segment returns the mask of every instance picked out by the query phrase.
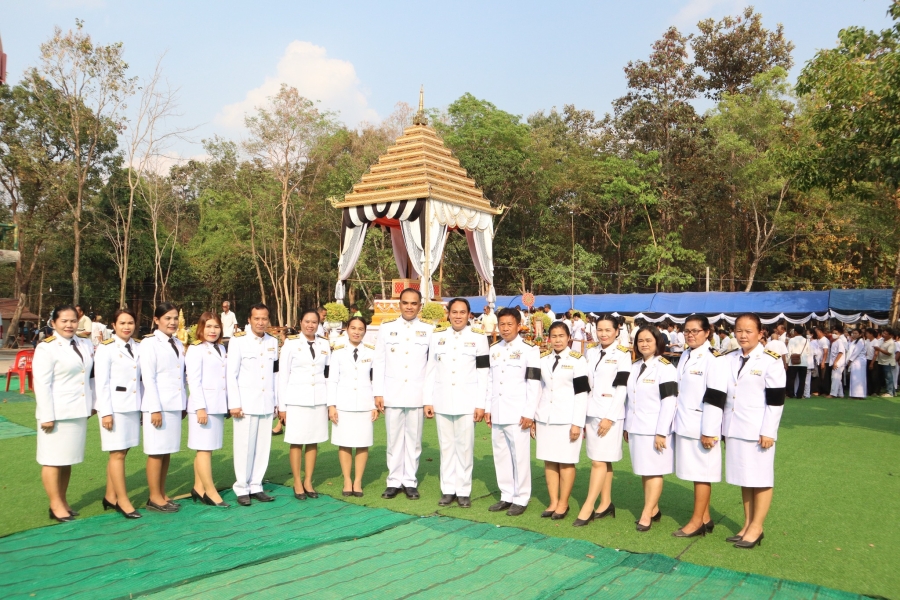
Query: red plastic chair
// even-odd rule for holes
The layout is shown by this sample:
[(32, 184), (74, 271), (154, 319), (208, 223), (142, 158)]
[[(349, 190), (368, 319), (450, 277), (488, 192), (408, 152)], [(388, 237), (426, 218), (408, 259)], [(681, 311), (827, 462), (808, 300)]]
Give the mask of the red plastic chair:
[(13, 365), (9, 369), (6, 376), (6, 391), (9, 391), (11, 376), (16, 375), (19, 379), (20, 394), (25, 394), (26, 390), (26, 377), (27, 379), (27, 388), (33, 391), (33, 377), (32, 364), (34, 353), (34, 349), (28, 349), (17, 352)]

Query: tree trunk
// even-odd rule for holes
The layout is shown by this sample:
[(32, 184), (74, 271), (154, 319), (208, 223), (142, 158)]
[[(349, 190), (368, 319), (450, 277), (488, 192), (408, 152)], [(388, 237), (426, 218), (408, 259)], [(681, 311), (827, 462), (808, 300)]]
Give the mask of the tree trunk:
[(127, 307), (126, 298), (126, 291), (129, 266), (130, 244), (130, 233), (133, 214), (134, 198), (134, 190), (132, 189), (130, 193), (129, 200), (128, 216), (124, 226), (123, 257), (122, 258), (122, 274), (120, 282), (119, 303), (119, 308), (123, 308)]
[(24, 293), (20, 293), (18, 297), (18, 302), (15, 310), (10, 322), (6, 336), (4, 347), (14, 349), (18, 331), (18, 324), (25, 306), (26, 301), (26, 297)]
[(73, 286), (73, 304), (78, 305), (80, 301), (80, 259), (81, 239), (80, 214), (75, 216), (74, 233), (74, 252), (72, 278)]
[(744, 291), (749, 293), (752, 289), (752, 286), (754, 281), (757, 270), (761, 260), (761, 257), (757, 255), (751, 263), (749, 272), (748, 277), (747, 285)]
[(889, 318), (889, 323), (892, 327), (897, 325), (897, 321), (900, 320), (900, 252), (898, 252), (894, 277), (894, 286), (892, 296), (890, 313)]

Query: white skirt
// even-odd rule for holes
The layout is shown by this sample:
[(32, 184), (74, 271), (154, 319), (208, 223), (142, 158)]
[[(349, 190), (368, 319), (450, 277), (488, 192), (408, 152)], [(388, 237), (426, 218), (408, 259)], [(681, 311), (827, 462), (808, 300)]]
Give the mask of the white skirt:
[(538, 422), (536, 429), (536, 459), (564, 464), (578, 464), (582, 445), (582, 435), (574, 442), (570, 441), (571, 424), (546, 424)]
[(143, 434), (144, 440), (143, 449), (145, 454), (150, 456), (170, 454), (179, 452), (181, 447), (182, 427), (181, 428), (182, 411), (162, 411), (162, 425), (158, 429), (151, 424), (151, 413), (143, 413)]
[(87, 417), (62, 420), (56, 420), (50, 433), (45, 433), (38, 421), (37, 428), (37, 462), (43, 466), (69, 466), (83, 462), (86, 441), (87, 427)]
[(763, 450), (757, 440), (746, 440), (729, 437), (726, 441), (726, 482), (733, 485), (755, 488), (766, 488), (774, 486), (774, 460), (776, 443), (769, 449)]
[(598, 417), (588, 417), (586, 424), (586, 440), (587, 456), (591, 461), (604, 462), (616, 462), (621, 460), (623, 456), (622, 444), (623, 440), (624, 419), (615, 421), (606, 435), (601, 438), (597, 432), (602, 419)]
[(680, 479), (687, 481), (710, 483), (721, 481), (722, 462), (721, 451), (721, 445), (718, 443), (710, 449), (704, 448), (700, 439), (689, 438), (675, 434), (675, 450), (676, 476)]
[(197, 417), (196, 413), (188, 413), (187, 420), (189, 421), (188, 438), (188, 448), (193, 450), (204, 451), (212, 451), (221, 449), (223, 445), (223, 438), (225, 414), (208, 414), (206, 425), (200, 425), (197, 421)]
[(634, 474), (644, 476), (659, 476), (674, 473), (674, 434), (666, 435), (666, 448), (660, 452), (656, 450), (654, 444), (655, 436), (629, 433), (629, 448)]
[(327, 406), (321, 405), (312, 407), (290, 405), (286, 406), (286, 424), (284, 436), (284, 441), (289, 444), (300, 445), (319, 443), (328, 441), (328, 415)]
[(371, 419), (371, 411), (348, 411), (338, 410), (338, 424), (331, 424), (331, 443), (339, 447), (356, 448), (366, 448), (373, 445), (373, 423)]
[(123, 413), (113, 413), (113, 430), (108, 430), (102, 426), (102, 419), (98, 418), (100, 425), (101, 450), (105, 452), (120, 451), (129, 449), (138, 446), (140, 439), (141, 411), (130, 411)]

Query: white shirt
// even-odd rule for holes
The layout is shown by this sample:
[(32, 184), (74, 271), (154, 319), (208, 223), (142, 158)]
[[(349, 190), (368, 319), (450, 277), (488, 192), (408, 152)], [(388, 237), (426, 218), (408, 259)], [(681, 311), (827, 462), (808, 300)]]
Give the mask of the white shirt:
[(584, 321), (579, 319), (580, 320), (573, 320), (571, 327), (572, 335), (572, 339), (576, 341), (583, 341), (585, 338), (585, 325)]
[(588, 376), (591, 389), (586, 416), (598, 418), (605, 418), (612, 421), (622, 420), (625, 416), (624, 408), (627, 392), (626, 386), (631, 370), (631, 352), (624, 346), (612, 344), (605, 348), (599, 345), (593, 345), (588, 348), (586, 356), (588, 368)]
[[(808, 368), (809, 364), (808, 359), (810, 342), (803, 336), (795, 335), (794, 337), (790, 338), (786, 352), (789, 356), (788, 362), (789, 366), (796, 366), (804, 368)], [(793, 365), (790, 360), (790, 355), (800, 354), (800, 363), (797, 365)], [(767, 349), (769, 349), (767, 344)]]
[(752, 441), (758, 441), (760, 435), (775, 439), (783, 410), (786, 381), (786, 372), (780, 358), (767, 350), (760, 344), (747, 355), (745, 365), (741, 368), (742, 351), (736, 351), (722, 357), (721, 368), (725, 370), (728, 383), (727, 397), (723, 423), (723, 436)]
[(185, 357), (186, 376), (190, 392), (187, 408), (189, 413), (195, 413), (201, 409), (205, 410), (209, 415), (220, 415), (228, 413), (226, 366), (226, 351), (223, 345), (197, 340), (189, 348)]
[(278, 341), (273, 337), (265, 333), (260, 337), (252, 333), (238, 332), (232, 336), (227, 354), (226, 369), (227, 392), (229, 409), (240, 408), (243, 413), (250, 415), (273, 415), (276, 403), (275, 383), (276, 379), (275, 368), (278, 363)]
[(533, 419), (541, 393), (541, 366), (540, 351), (537, 346), (517, 336), (509, 343), (502, 339), (490, 347), (489, 391), (490, 402), (485, 411), (491, 415), (491, 422), (500, 425), (518, 424), (521, 418)]
[(625, 430), (631, 433), (642, 435), (661, 435), (666, 436), (671, 433), (676, 406), (677, 388), (677, 375), (675, 367), (667, 360), (662, 357), (652, 357), (641, 373), (641, 367), (645, 364), (642, 357), (633, 363), (627, 386), (627, 392), (625, 423)]
[(497, 331), (498, 320), (495, 313), (492, 312), (488, 314), (483, 314), (480, 319), (482, 327), (487, 334), (490, 334)]
[[(36, 419), (40, 423), (79, 418), (90, 416), (94, 400), (93, 389), (90, 378), (90, 372), (93, 365), (94, 347), (88, 339), (74, 337), (68, 340), (56, 333), (44, 339), (36, 348), (32, 364), (36, 406)], [(71, 344), (73, 339), (82, 357), (76, 353)]]
[(832, 343), (828, 359), (833, 368), (842, 369), (846, 363), (847, 340), (842, 334)]
[(489, 343), (484, 330), (465, 327), (459, 332), (450, 327), (438, 327), (431, 338), (425, 380), (424, 404), (432, 406), (437, 414), (452, 415), (473, 414), (475, 409), (485, 409), (488, 398)]
[(719, 437), (721, 433), (722, 418), (727, 392), (727, 380), (722, 369), (716, 369), (714, 365), (721, 355), (713, 350), (707, 342), (695, 349), (688, 348), (681, 356), (677, 367), (678, 379), (678, 391), (674, 430), (680, 436), (693, 439), (699, 439), (701, 434), (710, 437)]
[(91, 339), (93, 346), (97, 346), (103, 341), (104, 335), (104, 331), (106, 327), (103, 323), (95, 321), (91, 325)]
[[(113, 414), (140, 411), (143, 391), (139, 360), (139, 344), (137, 340), (122, 341), (117, 335), (97, 346), (94, 358), (94, 383), (96, 394), (95, 408), (101, 418)], [(132, 348), (130, 354), (126, 347)]]
[(287, 337), (280, 351), (279, 370), (277, 377), (277, 398), (279, 411), (284, 411), (287, 405), (313, 407), (327, 404), (327, 390), (326, 381), (329, 371), (331, 347), (327, 339), (320, 337), (309, 340), (303, 335), (292, 335)]
[[(335, 345), (330, 358), (329, 375), (326, 381), (328, 406), (335, 406), (339, 411), (358, 412), (370, 411), (375, 409), (374, 396), (372, 385), (372, 370), (375, 345), (360, 343), (357, 347), (348, 341), (343, 344)], [(354, 350), (356, 350), (356, 358), (354, 361)]]
[(587, 362), (581, 353), (566, 349), (558, 354), (552, 350), (541, 354), (541, 379), (542, 389), (534, 419), (542, 424), (563, 425), (573, 425), (581, 428), (585, 427), (587, 405), (590, 388), (587, 373)]
[(382, 322), (376, 342), (373, 369), (373, 390), (376, 397), (382, 396), (386, 407), (407, 408), (423, 408), (425, 376), (430, 340), (434, 329), (433, 325), (419, 319), (408, 321), (401, 317), (390, 321)]
[[(152, 335), (147, 336), (142, 340), (140, 356), (141, 377), (144, 389), (141, 407), (142, 412), (185, 411), (187, 403), (185, 376), (185, 355), (183, 343), (175, 337), (170, 337), (157, 329)], [(177, 354), (173, 348), (170, 339), (174, 341)]]
[(788, 353), (788, 350), (784, 343), (779, 339), (775, 340), (770, 340), (765, 346), (765, 350), (769, 350), (776, 353), (781, 357)]
[(228, 312), (222, 312), (220, 316), (222, 324), (222, 337), (227, 339), (232, 337), (237, 327), (237, 320), (234, 312), (229, 310)]
[(548, 310), (545, 314), (550, 318), (551, 322), (551, 324), (557, 320), (556, 314), (551, 310)]

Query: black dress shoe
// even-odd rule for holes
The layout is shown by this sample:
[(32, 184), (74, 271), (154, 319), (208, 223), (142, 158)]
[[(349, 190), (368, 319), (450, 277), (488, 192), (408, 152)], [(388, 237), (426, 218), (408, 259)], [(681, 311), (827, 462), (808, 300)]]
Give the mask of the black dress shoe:
[(498, 502), (490, 506), (488, 509), (491, 512), (496, 512), (503, 511), (508, 509), (512, 506), (512, 502), (501, 501)]
[(143, 517), (137, 510), (130, 512), (125, 512), (120, 506), (116, 505), (115, 509), (127, 519), (138, 519)]
[(418, 500), (420, 497), (419, 493), (416, 487), (411, 487), (403, 486), (403, 490), (407, 498), (411, 500)]
[(351, 491), (342, 491), (342, 496), (347, 497), (352, 497), (353, 495), (352, 489)]
[(662, 514), (660, 509), (656, 514), (651, 517), (651, 521), (655, 522), (659, 522), (661, 520)]
[(272, 431), (272, 435), (274, 436), (278, 436), (283, 434), (284, 432), (284, 428), (282, 427), (281, 429), (277, 431), (273, 429)]
[(550, 520), (560, 520), (564, 519), (567, 515), (569, 511), (569, 510), (568, 506), (564, 513), (558, 513), (554, 512), (550, 518), (552, 519)]
[(71, 517), (76, 517), (80, 516), (80, 513), (76, 511), (69, 509), (68, 512)]
[(74, 517), (70, 516), (61, 517), (57, 517), (53, 512), (51, 507), (48, 511), (50, 520), (55, 520), (61, 523), (70, 522), (74, 521)]
[(192, 487), (190, 494), (193, 503), (194, 502), (195, 503), (199, 501), (202, 502), (203, 500), (203, 496), (193, 488)]
[(725, 538), (726, 543), (733, 543), (741, 541), (743, 539), (741, 535), (736, 535)]
[(764, 533), (761, 533), (757, 539), (752, 541), (748, 540), (742, 539), (734, 544), (734, 548), (751, 549), (758, 545), (761, 546), (761, 542), (764, 536)]
[(577, 518), (574, 520), (572, 525), (575, 527), (582, 527), (587, 525), (597, 518), (596, 515), (599, 513), (594, 512), (586, 519), (581, 519)]
[(276, 499), (268, 495), (264, 492), (258, 492), (249, 495), (256, 500), (262, 502), (271, 502)]
[(364, 495), (362, 491), (353, 491), (352, 494), (355, 497), (363, 497), (363, 495)]
[(549, 518), (554, 514), (554, 510), (545, 510), (540, 513), (540, 518)]
[(438, 502), (438, 506), (448, 506), (453, 503), (453, 501), (457, 499), (456, 495), (452, 494), (443, 494), (440, 498)]
[(712, 521), (711, 521), (704, 524), (707, 533), (712, 533), (716, 524)]
[(176, 505), (168, 503), (162, 505), (155, 503), (148, 499), (146, 505), (146, 509), (152, 510), (156, 512), (167, 513), (171, 514), (179, 511)]
[(213, 500), (209, 498), (207, 494), (204, 494), (201, 500), (204, 505), (214, 506), (223, 508), (230, 507), (229, 503), (221, 502), (218, 503)]
[(307, 500), (308, 496), (305, 492), (302, 493), (294, 492), (294, 495), (295, 499), (300, 500)]
[(705, 524), (690, 533), (686, 533), (682, 527), (676, 531), (672, 533), (672, 536), (678, 538), (691, 538), (701, 536), (705, 536), (707, 532)]
[(652, 521), (651, 520), (651, 524), (646, 525), (642, 525), (639, 520), (635, 521), (636, 529), (636, 530), (640, 532), (645, 532), (650, 530), (652, 525)]
[(116, 503), (113, 503), (109, 502), (105, 497), (102, 500), (102, 504), (104, 511), (104, 512), (109, 509), (114, 509), (118, 508)]
[(319, 497), (318, 493), (314, 490), (307, 490), (304, 484), (303, 488), (305, 493), (308, 497), (312, 499), (316, 499)]
[(614, 519), (616, 515), (616, 510), (614, 505), (612, 502), (604, 511), (600, 512), (594, 512), (594, 519), (600, 519), (610, 515)]
[(518, 516), (522, 515), (525, 511), (527, 507), (522, 505), (512, 504), (506, 513), (509, 516)]
[(400, 488), (394, 487), (387, 487), (383, 493), (381, 497), (385, 499), (392, 499), (396, 497), (400, 492)]
[(237, 496), (236, 500), (240, 506), (250, 506), (251, 504), (251, 500), (249, 495), (245, 495), (241, 496)]
[(469, 496), (458, 496), (457, 499), (458, 506), (462, 508), (471, 508), (471, 500)]
[(170, 500), (167, 500), (166, 505), (168, 507), (173, 510), (172, 511), (172, 512), (176, 512), (180, 511), (181, 507), (179, 504), (177, 504)]

